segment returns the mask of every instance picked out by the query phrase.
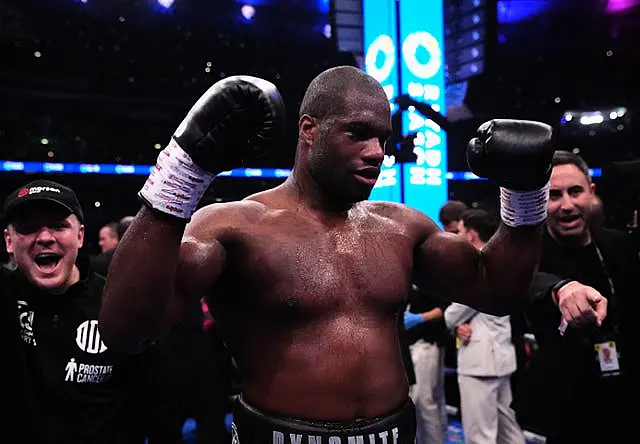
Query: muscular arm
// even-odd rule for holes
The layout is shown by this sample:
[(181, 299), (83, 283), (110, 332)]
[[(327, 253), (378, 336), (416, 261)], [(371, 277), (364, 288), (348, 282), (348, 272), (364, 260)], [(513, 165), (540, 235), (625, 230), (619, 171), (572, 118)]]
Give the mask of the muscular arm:
[(181, 319), (186, 301), (191, 298), (199, 299), (218, 277), (223, 270), (225, 255), (223, 247), (215, 238), (210, 225), (219, 225), (225, 218), (221, 215), (215, 215), (216, 210), (211, 206), (198, 211), (185, 231), (185, 222), (155, 212), (145, 207), (141, 209), (120, 243), (111, 263), (104, 293), (100, 319), (100, 330), (105, 342), (109, 347), (126, 351), (137, 351), (156, 339)]
[(490, 314), (501, 315), (509, 314), (518, 299), (525, 297), (539, 260), (541, 247), (541, 227), (520, 227), (516, 229), (502, 225), (481, 251), (477, 249), (461, 237), (440, 231), (431, 220), (421, 222), (426, 238), (417, 249), (414, 281), (425, 290)]

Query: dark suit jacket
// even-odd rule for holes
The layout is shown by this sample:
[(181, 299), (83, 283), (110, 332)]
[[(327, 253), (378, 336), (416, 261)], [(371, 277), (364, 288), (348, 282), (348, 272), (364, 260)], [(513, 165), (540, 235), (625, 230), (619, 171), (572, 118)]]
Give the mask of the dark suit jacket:
[[(608, 285), (601, 285), (597, 290), (609, 299), (608, 314), (602, 329), (592, 328), (578, 329), (569, 327), (563, 337), (557, 330), (562, 316), (551, 298), (550, 290), (554, 284), (563, 279), (574, 279), (587, 284), (595, 278), (579, 267), (567, 250), (554, 241), (545, 229), (539, 274), (530, 290), (530, 301), (522, 314), (528, 330), (536, 336), (539, 348), (533, 357), (530, 368), (521, 375), (513, 406), (521, 421), (543, 433), (560, 430), (564, 427), (575, 427), (568, 418), (579, 418), (585, 424), (598, 424), (604, 421), (592, 418), (612, 413), (611, 403), (623, 402), (622, 397), (626, 391), (630, 359), (624, 359), (631, 351), (626, 341), (631, 338), (630, 328), (633, 314), (637, 312), (637, 301), (640, 294), (640, 261), (635, 246), (626, 233), (614, 230), (601, 229), (593, 233), (593, 239), (600, 250), (609, 273), (614, 283), (615, 292), (612, 296)], [(622, 357), (622, 368), (626, 370), (625, 376), (602, 378), (593, 347), (594, 343), (611, 338), (615, 339)], [(591, 433), (587, 427), (584, 433)]]

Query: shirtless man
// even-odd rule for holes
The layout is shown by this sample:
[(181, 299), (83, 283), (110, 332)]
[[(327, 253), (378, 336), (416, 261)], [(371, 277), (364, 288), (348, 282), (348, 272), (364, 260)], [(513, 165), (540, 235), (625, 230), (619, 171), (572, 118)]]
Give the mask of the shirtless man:
[(108, 347), (136, 351), (157, 338), (178, 321), (188, 300), (208, 295), (242, 373), (243, 396), (234, 413), (233, 437), (241, 443), (397, 444), (414, 442), (415, 416), (401, 357), (396, 326), (412, 281), (427, 291), (495, 315), (505, 315), (530, 283), (540, 254), (540, 226), (546, 216), (551, 157), (551, 128), (538, 122), (492, 121), (482, 126), (469, 148), (469, 162), (474, 172), (501, 184), (502, 226), (481, 252), (460, 237), (440, 231), (434, 222), (420, 212), (399, 204), (367, 201), (382, 165), (385, 143), (392, 131), (389, 104), (383, 88), (374, 79), (354, 67), (338, 67), (323, 72), (310, 85), (301, 104), (295, 166), (290, 177), (281, 185), (238, 202), (211, 205), (195, 211), (196, 205), (215, 175), (259, 155), (275, 144), (282, 127), (283, 105), (275, 86), (261, 79), (237, 76), (216, 83), (196, 104), (179, 127), (139, 195), (144, 204), (114, 255), (100, 321), (101, 334)]

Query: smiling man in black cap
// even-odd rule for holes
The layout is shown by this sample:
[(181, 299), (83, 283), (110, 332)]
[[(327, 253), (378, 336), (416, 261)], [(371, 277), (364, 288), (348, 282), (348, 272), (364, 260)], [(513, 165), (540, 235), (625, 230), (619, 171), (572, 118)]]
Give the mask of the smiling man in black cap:
[(3, 333), (3, 340), (9, 340), (10, 362), (14, 365), (20, 392), (16, 407), (10, 405), (33, 426), (27, 431), (38, 435), (26, 441), (38, 443), (143, 443), (144, 435), (138, 415), (145, 372), (143, 356), (126, 356), (113, 352), (104, 345), (97, 327), (104, 280), (90, 269), (88, 261), (80, 252), (84, 239), (83, 212), (75, 193), (69, 188), (58, 183), (44, 180), (36, 180), (12, 192), (4, 201), (3, 216), (5, 245), (15, 264), (15, 270), (0, 269), (0, 291), (3, 302), (5, 327), (15, 326), (14, 333)]
[(37, 180), (17, 189), (6, 198), (4, 206), (4, 220), (5, 224), (4, 237), (8, 253), (12, 255), (15, 264), (31, 283), (51, 293), (63, 293), (71, 286), (80, 280), (80, 272), (76, 262), (79, 250), (82, 246), (84, 237), (83, 212), (74, 192), (69, 188), (57, 183), (43, 180)]

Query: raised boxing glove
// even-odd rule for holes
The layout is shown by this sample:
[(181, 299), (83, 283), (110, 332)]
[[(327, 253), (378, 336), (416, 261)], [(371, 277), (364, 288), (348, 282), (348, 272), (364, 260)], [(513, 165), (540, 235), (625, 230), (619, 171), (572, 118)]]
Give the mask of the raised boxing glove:
[(195, 211), (199, 201), (217, 174), (242, 165), (265, 155), (282, 141), (285, 127), (285, 107), (277, 88), (269, 81), (249, 76), (233, 76), (215, 83), (199, 99), (176, 130), (168, 146), (159, 154), (156, 165), (138, 195), (145, 204), (161, 212), (188, 220)]
[(554, 150), (552, 142), (552, 128), (544, 123), (529, 121), (497, 119), (486, 122), (478, 128), (478, 136), (470, 141), (467, 150), (467, 159), (471, 171), (478, 176), (492, 180), (500, 186), (501, 218), (506, 225), (513, 227), (528, 225), (537, 225), (545, 220), (547, 212), (550, 179)]

